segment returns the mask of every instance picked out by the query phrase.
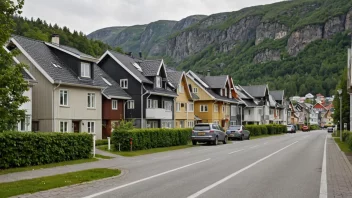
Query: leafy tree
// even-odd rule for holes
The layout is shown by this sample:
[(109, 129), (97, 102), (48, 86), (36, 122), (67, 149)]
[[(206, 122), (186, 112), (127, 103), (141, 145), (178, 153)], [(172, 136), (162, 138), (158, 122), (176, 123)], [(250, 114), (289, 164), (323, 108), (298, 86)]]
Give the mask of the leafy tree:
[[(24, 103), (28, 101), (27, 97), (23, 96), (24, 91), (28, 90), (28, 84), (23, 80), (22, 72), (24, 65), (20, 64), (15, 64), (13, 60), (13, 56), (17, 53), (9, 53), (2, 47), (0, 47), (0, 115), (0, 132), (7, 130), (13, 130), (19, 121), (24, 118), (25, 114), (25, 110), (19, 110), (19, 107)], [(8, 40), (13, 30), (14, 24), (13, 19), (13, 15), (21, 13), (20, 10), (25, 2), (22, 0), (17, 0), (16, 3), (10, 0), (2, 0), (0, 3), (0, 46), (4, 46)]]
[(124, 52), (122, 48), (120, 47), (115, 47), (113, 50), (122, 54), (124, 54)]
[[(342, 91), (342, 123), (347, 123), (348, 127), (349, 128), (350, 128), (349, 124), (350, 114), (350, 96), (347, 90), (347, 69), (344, 69), (344, 70), (340, 79), (341, 79), (339, 83), (336, 88), (335, 93), (335, 98), (333, 102), (333, 103), (335, 110), (333, 116), (333, 117), (335, 124), (336, 124), (340, 122), (340, 102), (339, 95), (337, 91), (339, 89), (343, 90)], [(340, 128), (339, 124), (338, 124), (338, 128)]]

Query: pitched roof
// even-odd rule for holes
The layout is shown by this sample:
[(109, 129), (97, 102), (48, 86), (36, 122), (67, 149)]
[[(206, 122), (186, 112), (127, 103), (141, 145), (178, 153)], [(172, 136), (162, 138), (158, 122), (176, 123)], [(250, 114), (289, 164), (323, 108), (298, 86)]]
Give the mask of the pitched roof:
[(183, 72), (179, 71), (172, 71), (168, 70), (167, 73), (168, 79), (173, 86), (176, 87), (177, 87), (180, 82)]
[(163, 60), (143, 60), (143, 61), (139, 63), (143, 71), (144, 76), (155, 76), (157, 75), (161, 65), (162, 61)]
[(206, 89), (208, 93), (214, 97), (214, 98), (219, 100), (228, 102), (233, 103), (239, 103), (240, 101), (234, 98), (230, 98), (222, 96), (221, 96), (217, 94), (211, 89)]
[(242, 99), (242, 100), (246, 105), (248, 107), (254, 107), (259, 106), (251, 99)]
[(267, 88), (267, 85), (254, 85), (252, 86), (242, 86), (243, 89), (249, 94), (254, 97), (265, 97), (265, 92)]
[(35, 78), (30, 74), (28, 70), (24, 69), (23, 68), (21, 72), (22, 74), (22, 75), (25, 80), (34, 81), (35, 81)]
[(178, 95), (173, 91), (169, 89), (157, 88), (152, 87), (154, 86), (147, 86), (149, 85), (145, 86), (145, 87), (151, 94), (158, 95), (165, 95), (173, 97), (177, 97)]
[(271, 94), (275, 101), (276, 99), (276, 101), (281, 100), (279, 101), (283, 100), (284, 94), (284, 90), (277, 90), (273, 91), (270, 91), (270, 96)]
[(223, 75), (221, 76), (205, 76), (201, 78), (207, 85), (211, 88), (217, 89), (218, 88), (220, 89), (225, 87), (226, 83), (226, 81), (228, 77), (227, 75)]
[(79, 50), (76, 49), (65, 45), (59, 45), (58, 47), (62, 48), (63, 49), (71, 52), (77, 55), (88, 58), (95, 59), (96, 59), (96, 58), (92, 56), (79, 51)]

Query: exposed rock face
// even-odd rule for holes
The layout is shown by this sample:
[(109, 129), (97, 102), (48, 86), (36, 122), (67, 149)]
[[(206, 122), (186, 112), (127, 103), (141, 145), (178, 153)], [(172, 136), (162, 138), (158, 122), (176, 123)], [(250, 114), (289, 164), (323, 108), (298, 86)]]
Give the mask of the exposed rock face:
[(349, 9), (351, 10), (347, 13), (346, 17), (345, 26), (345, 30), (352, 30), (352, 9)]
[(214, 25), (222, 23), (228, 19), (228, 14), (226, 13), (218, 13), (220, 14), (215, 14), (210, 16), (206, 18), (199, 24), (201, 29), (202, 27), (203, 29), (211, 26)]
[(263, 63), (271, 61), (277, 61), (281, 60), (280, 51), (281, 50), (277, 50), (265, 49), (265, 50), (259, 53), (254, 57), (253, 62), (256, 63)]
[(288, 34), (289, 28), (284, 25), (277, 23), (261, 23), (256, 29), (256, 45), (260, 44), (264, 39), (273, 39), (275, 40), (283, 38)]
[(172, 29), (172, 32), (175, 32), (180, 31), (187, 28), (203, 19), (207, 16), (205, 15), (192, 15), (194, 16), (190, 16), (183, 19), (176, 23)]
[(323, 26), (321, 25), (308, 25), (299, 30), (293, 32), (289, 38), (288, 40), (287, 47), (288, 52), (291, 56), (295, 56), (302, 50), (310, 43), (313, 41), (323, 38)]
[(96, 40), (100, 40), (104, 42), (108, 43), (114, 35), (116, 35), (125, 29), (127, 28), (125, 27), (120, 26), (122, 27), (116, 26), (118, 27), (109, 27), (97, 30), (91, 33), (87, 36), (88, 38)]
[(344, 15), (340, 16), (334, 17), (326, 22), (324, 28), (324, 38), (330, 38), (335, 34), (341, 32), (345, 30), (345, 21), (346, 17), (347, 16)]

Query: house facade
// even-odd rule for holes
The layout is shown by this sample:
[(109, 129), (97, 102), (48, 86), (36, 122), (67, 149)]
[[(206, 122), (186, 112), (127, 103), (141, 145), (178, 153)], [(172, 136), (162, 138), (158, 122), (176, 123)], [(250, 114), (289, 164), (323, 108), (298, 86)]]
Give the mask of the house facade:
[(277, 90), (273, 91), (270, 91), (270, 94), (275, 101), (276, 102), (275, 106), (274, 117), (274, 122), (278, 124), (281, 124), (286, 125), (288, 120), (287, 104), (285, 100), (285, 94), (284, 90)]
[(163, 60), (155, 60), (151, 61), (147, 60), (139, 60), (130, 56), (111, 51), (106, 51), (103, 56), (99, 59), (98, 64), (100, 68), (111, 76), (121, 87), (125, 92), (131, 96), (131, 99), (126, 102), (125, 113), (125, 118), (129, 120), (134, 120), (134, 126), (138, 128), (174, 128), (174, 108), (175, 98), (177, 97), (176, 90), (168, 80), (166, 69)]

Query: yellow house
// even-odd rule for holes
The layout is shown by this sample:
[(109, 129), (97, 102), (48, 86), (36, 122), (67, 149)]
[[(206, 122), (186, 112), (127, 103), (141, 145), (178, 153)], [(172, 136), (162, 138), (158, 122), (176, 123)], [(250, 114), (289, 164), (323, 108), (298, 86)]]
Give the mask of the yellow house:
[(178, 97), (177, 98), (176, 97), (174, 113), (175, 111), (175, 128), (193, 128), (194, 124), (194, 100), (192, 96), (192, 94), (189, 88), (188, 83), (185, 72), (178, 71), (168, 70), (167, 73), (169, 81), (170, 81), (177, 90)]
[(208, 71), (207, 77), (190, 71), (186, 74), (189, 86), (193, 94), (197, 96), (199, 99), (195, 101), (194, 110), (195, 117), (198, 118), (196, 123), (216, 123), (226, 129), (230, 125), (231, 105), (240, 103), (236, 92), (234, 88), (233, 80), (229, 75), (215, 76), (210, 76), (210, 71)]

